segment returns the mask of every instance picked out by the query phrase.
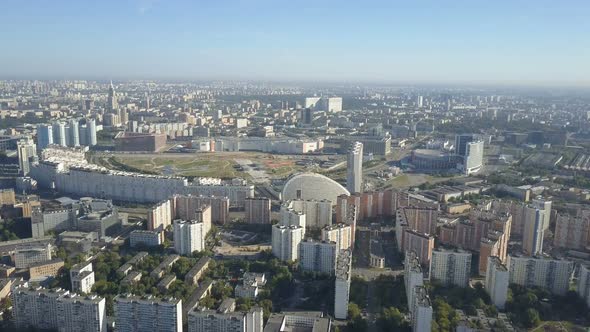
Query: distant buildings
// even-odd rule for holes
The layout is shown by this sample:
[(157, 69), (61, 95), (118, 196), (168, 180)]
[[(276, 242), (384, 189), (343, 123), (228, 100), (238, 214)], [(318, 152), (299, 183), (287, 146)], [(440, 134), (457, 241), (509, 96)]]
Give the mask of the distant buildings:
[(115, 137), (115, 148), (117, 151), (136, 152), (158, 152), (166, 147), (167, 138), (166, 134), (160, 133), (142, 133), (120, 132)]
[(115, 331), (120, 332), (141, 332), (145, 331), (164, 332), (182, 332), (182, 301), (178, 299), (158, 299), (150, 296), (142, 297), (120, 295), (115, 298)]
[(336, 266), (335, 290), (334, 309), (334, 317), (337, 319), (347, 319), (351, 279), (352, 257), (352, 251), (349, 249), (338, 251)]
[(540, 287), (546, 289), (554, 294), (561, 295), (565, 295), (568, 290), (574, 266), (573, 262), (564, 260), (555, 259), (519, 256), (510, 256), (509, 261), (510, 283), (512, 283), (527, 287)]
[(318, 111), (324, 111), (330, 113), (337, 113), (342, 111), (342, 97), (306, 97), (304, 104), (304, 108), (307, 108)]
[(347, 190), (351, 193), (359, 193), (363, 191), (362, 184), (363, 144), (359, 142), (355, 142), (351, 147), (348, 152), (347, 157)]
[(444, 285), (455, 285), (461, 287), (468, 287), (471, 268), (471, 258), (472, 254), (468, 252), (460, 250), (435, 250), (432, 254), (432, 258), (430, 264), (430, 279), (439, 281)]
[(487, 263), (487, 267), (485, 283), (485, 288), (490, 295), (491, 301), (498, 309), (504, 309), (508, 294), (509, 278), (509, 272), (507, 268), (498, 257), (490, 257)]

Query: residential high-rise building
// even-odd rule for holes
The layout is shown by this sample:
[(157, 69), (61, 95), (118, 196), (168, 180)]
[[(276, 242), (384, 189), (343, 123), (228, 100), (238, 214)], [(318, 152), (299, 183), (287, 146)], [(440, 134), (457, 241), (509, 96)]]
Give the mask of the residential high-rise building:
[(553, 245), (558, 248), (564, 248), (582, 250), (590, 246), (590, 210), (578, 210), (575, 216), (568, 214), (561, 213), (557, 214)]
[(88, 331), (107, 332), (106, 306), (106, 302), (104, 298), (95, 295), (81, 296), (70, 293), (57, 299), (58, 309), (58, 331), (62, 332)]
[(563, 295), (567, 293), (572, 275), (574, 264), (570, 261), (558, 259), (552, 259), (540, 257), (514, 256), (509, 256), (509, 263), (510, 283), (512, 283), (527, 287), (539, 287), (544, 288), (554, 294)]
[(507, 268), (498, 257), (490, 257), (487, 263), (487, 267), (485, 283), (485, 287), (490, 296), (492, 302), (498, 309), (504, 309), (507, 300), (509, 281), (509, 272)]
[(87, 119), (86, 122), (86, 133), (87, 137), (86, 142), (88, 146), (93, 146), (97, 145), (97, 132), (96, 123), (95, 119)]
[(59, 145), (63, 147), (67, 146), (66, 142), (66, 138), (67, 134), (66, 132), (65, 123), (61, 122), (54, 122), (52, 126), (53, 140), (54, 144)]
[(283, 261), (296, 261), (299, 257), (299, 245), (302, 241), (304, 228), (300, 226), (286, 226), (277, 224), (272, 226), (272, 251), (274, 256)]
[(412, 332), (429, 332), (432, 330), (433, 310), (430, 298), (427, 289), (423, 286), (416, 286), (414, 291), (415, 297), (411, 318), (412, 318)]
[(422, 108), (423, 106), (423, 96), (419, 95), (418, 97), (417, 95), (416, 101), (416, 105), (418, 108)]
[(78, 119), (70, 119), (69, 122), (69, 126), (67, 136), (68, 134), (70, 144), (68, 145), (75, 147), (80, 146), (79, 128), (79, 124)]
[(408, 251), (405, 253), (404, 268), (404, 281), (406, 292), (407, 303), (410, 310), (414, 308), (414, 302), (416, 298), (415, 291), (415, 287), (423, 285), (424, 277), (421, 264), (418, 255), (413, 251)]
[(174, 248), (177, 253), (183, 255), (190, 255), (195, 251), (199, 252), (205, 249), (205, 230), (204, 223), (192, 220), (193, 221), (188, 221), (178, 219), (174, 221), (173, 231), (174, 243)]
[(302, 228), (303, 235), (305, 235), (306, 227), (306, 217), (305, 213), (289, 208), (284, 205), (281, 207), (279, 224), (283, 226), (297, 226)]
[(174, 195), (171, 201), (172, 216), (179, 219), (186, 219), (188, 220), (196, 218), (196, 212), (208, 204), (211, 208), (211, 221), (223, 225), (228, 221), (229, 215), (229, 209), (230, 201), (228, 197), (222, 196), (187, 195)]
[(45, 148), (49, 145), (52, 145), (54, 141), (53, 140), (53, 133), (52, 126), (50, 125), (45, 124), (43, 125), (39, 125), (37, 128), (37, 147), (41, 150)]
[(363, 152), (363, 144), (359, 142), (354, 142), (348, 152), (347, 157), (347, 190), (351, 193), (358, 193), (362, 192), (362, 174)]
[(314, 200), (294, 199), (286, 202), (281, 205), (281, 221), (283, 224), (283, 218), (287, 217), (284, 213), (291, 214), (290, 218), (292, 218), (294, 213), (297, 214), (302, 215), (305, 220), (305, 228), (314, 228), (316, 229), (324, 227), (327, 225), (331, 225), (332, 221), (332, 202), (328, 200)]
[(430, 262), (432, 257), (432, 253), (434, 248), (434, 237), (431, 235), (414, 231), (410, 229), (406, 229), (403, 234), (403, 245), (402, 252), (413, 251), (416, 253), (419, 258), (422, 265), (427, 266)]
[(11, 296), (15, 326), (23, 330), (31, 328), (41, 330), (54, 330), (62, 332), (76, 332), (80, 331), (101, 332), (107, 332), (105, 299), (97, 296), (80, 296), (61, 289), (31, 288), (27, 283), (14, 287)]
[(542, 228), (544, 232), (545, 231), (549, 229), (552, 209), (552, 201), (544, 199), (543, 197), (537, 197), (532, 200), (531, 206), (532, 204), (532, 207), (536, 208), (545, 212), (545, 216)]
[(35, 145), (32, 140), (19, 140), (17, 143), (17, 153), (19, 164), (20, 171), (21, 175), (25, 176), (29, 174), (30, 170), (30, 159), (36, 155), (36, 149)]
[(352, 250), (348, 249), (340, 251), (337, 256), (335, 275), (336, 273), (335, 284), (334, 316), (337, 319), (347, 319), (350, 289), (351, 279), (352, 257)]
[(142, 297), (132, 296), (117, 296), (115, 299), (115, 332), (141, 332), (145, 331), (162, 332), (182, 332), (183, 328), (182, 317), (182, 301), (179, 299), (158, 299), (151, 296)]
[(590, 308), (590, 266), (587, 262), (580, 265), (580, 269), (579, 274), (576, 291), (581, 298), (585, 300), (587, 306)]
[(58, 326), (58, 308), (57, 299), (62, 296), (68, 293), (66, 290), (58, 289), (30, 288), (26, 284), (13, 288), (11, 296), (12, 304), (13, 308), (12, 312), (16, 329), (24, 330), (28, 328), (34, 328), (42, 330), (57, 330)]
[(338, 251), (336, 242), (321, 241), (321, 242), (310, 239), (306, 239), (299, 244), (299, 264), (302, 270), (332, 275), (334, 273), (336, 264), (336, 256)]
[[(168, 226), (172, 224), (172, 218), (177, 217), (173, 213), (171, 200), (166, 199), (166, 200), (160, 202), (155, 205), (148, 211), (147, 218), (147, 226), (148, 230), (157, 230), (161, 231), (165, 230)], [(184, 219), (193, 219), (186, 216), (183, 218), (179, 216), (177, 218)]]
[(430, 279), (439, 281), (444, 285), (455, 285), (461, 287), (468, 287), (471, 268), (471, 253), (461, 250), (435, 250), (432, 254), (432, 258), (430, 264)]
[(264, 197), (258, 197), (256, 198), (246, 198), (245, 203), (245, 222), (253, 224), (271, 224), (271, 199)]
[(533, 207), (524, 207), (524, 219), (523, 238), (522, 243), (523, 251), (529, 255), (537, 255), (542, 253), (543, 248), (544, 230), (543, 228), (546, 218), (548, 218), (544, 209), (540, 209)]
[(352, 244), (352, 233), (351, 226), (343, 223), (333, 224), (334, 225), (325, 226), (321, 231), (321, 239), (324, 241), (332, 241), (336, 243), (336, 248), (338, 251), (343, 249), (347, 249), (351, 248)]

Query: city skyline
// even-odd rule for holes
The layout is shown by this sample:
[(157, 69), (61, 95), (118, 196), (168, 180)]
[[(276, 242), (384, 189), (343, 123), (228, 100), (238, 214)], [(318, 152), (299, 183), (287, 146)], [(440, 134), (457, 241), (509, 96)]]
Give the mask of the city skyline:
[(380, 82), (506, 84), (522, 85), (589, 86), (590, 65), (586, 60), (590, 47), (583, 34), (589, 27), (583, 16), (590, 6), (582, 1), (561, 2), (495, 2), (491, 4), (454, 1), (442, 5), (436, 2), (412, 3), (373, 1), (367, 4), (343, 3), (333, 1), (285, 3), (279, 6), (269, 1), (230, 1), (197, 3), (152, 1), (102, 2), (90, 5), (67, 1), (50, 3), (11, 2), (0, 16), (0, 26), (8, 33), (2, 38), (11, 51), (0, 54), (0, 77), (7, 78), (59, 79), (66, 78), (203, 80), (209, 79), (240, 80)]

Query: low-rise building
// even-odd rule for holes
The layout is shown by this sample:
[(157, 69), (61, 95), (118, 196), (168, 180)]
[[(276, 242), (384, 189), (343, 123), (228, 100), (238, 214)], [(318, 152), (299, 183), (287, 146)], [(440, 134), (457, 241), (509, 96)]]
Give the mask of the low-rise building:
[(163, 241), (163, 235), (161, 231), (156, 230), (152, 231), (148, 230), (135, 230), (130, 233), (129, 237), (130, 245), (133, 248), (139, 246), (152, 247), (156, 247), (162, 245)]
[(61, 269), (64, 267), (64, 261), (61, 259), (53, 259), (53, 260), (42, 262), (32, 264), (29, 268), (29, 278), (31, 280), (43, 277), (56, 277)]

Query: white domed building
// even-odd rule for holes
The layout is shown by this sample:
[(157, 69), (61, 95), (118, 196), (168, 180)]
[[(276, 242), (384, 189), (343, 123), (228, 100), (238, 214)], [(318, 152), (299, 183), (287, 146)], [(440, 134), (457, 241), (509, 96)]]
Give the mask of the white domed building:
[(333, 205), (336, 204), (337, 198), (341, 194), (350, 195), (349, 191), (339, 183), (323, 175), (315, 173), (300, 173), (291, 177), (285, 184), (282, 193), (282, 200), (285, 201), (297, 199), (310, 200), (327, 200), (331, 201)]

